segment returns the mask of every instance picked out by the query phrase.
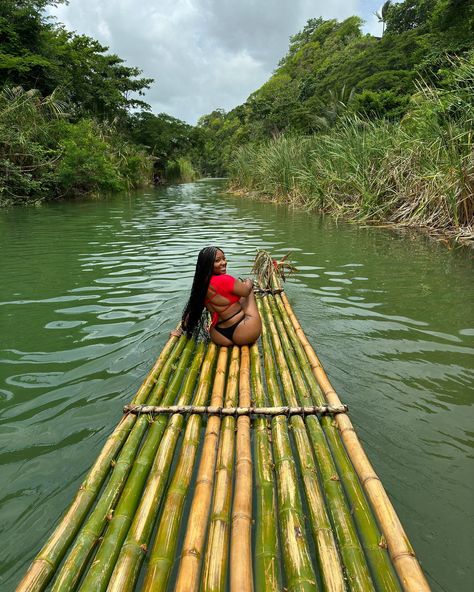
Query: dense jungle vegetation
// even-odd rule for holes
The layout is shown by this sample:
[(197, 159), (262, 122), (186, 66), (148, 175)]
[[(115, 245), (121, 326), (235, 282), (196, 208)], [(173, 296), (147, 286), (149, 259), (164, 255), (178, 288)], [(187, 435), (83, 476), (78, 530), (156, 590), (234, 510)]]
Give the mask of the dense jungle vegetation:
[(70, 32), (46, 16), (45, 8), (64, 0), (3, 0), (0, 9), (0, 203), (22, 203), (85, 193), (129, 189), (154, 180), (192, 180), (198, 173), (203, 176), (229, 176), (233, 188), (359, 219), (428, 226), (472, 240), (474, 177), (473, 132), (474, 110), (474, 5), (471, 0), (406, 0), (396, 4), (386, 1), (378, 14), (384, 30), (382, 38), (363, 33), (361, 18), (354, 16), (342, 21), (311, 18), (303, 29), (291, 37), (288, 49), (268, 81), (243, 103), (227, 113), (220, 109), (202, 117), (195, 127), (165, 114), (152, 114), (142, 96), (152, 82), (92, 38)]
[(355, 16), (342, 21), (311, 18), (302, 31), (291, 37), (288, 52), (281, 60), (270, 79), (242, 105), (227, 113), (216, 111), (202, 118), (198, 124), (207, 131), (205, 146), (206, 165), (213, 174), (229, 174), (233, 188), (357, 219), (428, 226), (467, 240), (473, 240), (474, 190), (474, 4), (469, 0), (406, 0), (398, 4), (386, 2), (378, 15), (384, 26), (384, 35), (380, 38), (362, 33), (362, 20)]
[(192, 145), (192, 126), (164, 114), (152, 115), (142, 96), (153, 80), (142, 77), (139, 68), (127, 66), (119, 56), (108, 53), (108, 49), (92, 38), (67, 31), (63, 26), (47, 16), (46, 7), (59, 4), (64, 0), (3, 0), (0, 4), (0, 205), (35, 203), (50, 199), (102, 192), (123, 190), (141, 186), (168, 174), (173, 179), (181, 177), (181, 168), (186, 179), (196, 176), (186, 156)]

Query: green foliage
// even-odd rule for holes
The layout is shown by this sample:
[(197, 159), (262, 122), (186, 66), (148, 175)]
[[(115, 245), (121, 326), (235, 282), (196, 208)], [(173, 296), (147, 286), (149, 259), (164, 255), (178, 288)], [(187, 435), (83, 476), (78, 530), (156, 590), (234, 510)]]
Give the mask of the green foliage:
[(311, 18), (302, 30), (291, 37), (288, 51), (269, 80), (251, 95), (244, 104), (226, 114), (221, 112), (202, 118), (199, 126), (203, 132), (204, 144), (202, 169), (217, 171), (224, 175), (236, 149), (250, 142), (254, 144), (285, 134), (308, 134), (324, 132), (335, 126), (340, 118), (350, 113), (364, 117), (397, 121), (404, 117), (409, 107), (412, 95), (417, 93), (417, 81), (422, 77), (436, 87), (445, 83), (444, 72), (449, 70), (453, 55), (464, 55), (474, 47), (474, 3), (470, 0), (406, 0), (400, 3), (385, 2), (378, 16), (387, 28), (382, 38), (362, 34), (362, 21), (357, 17), (351, 17), (341, 22), (319, 18)]
[(110, 192), (124, 190), (125, 185), (117, 168), (114, 156), (105, 140), (101, 135), (97, 124), (91, 120), (82, 120), (75, 124), (66, 124), (64, 131), (64, 136), (59, 143), (62, 153), (61, 161), (57, 171), (58, 182), (65, 192), (76, 194), (106, 191)]
[(131, 144), (124, 135), (131, 107), (149, 107), (138, 98), (152, 80), (139, 77), (140, 69), (126, 66), (120, 57), (106, 53), (108, 49), (89, 37), (69, 32), (46, 16), (44, 10), (48, 6), (60, 4), (63, 0), (3, 0), (0, 6), (0, 84), (2, 88), (0, 92), (0, 204), (38, 203), (47, 199), (106, 191), (118, 191), (143, 185), (152, 179), (152, 162), (142, 149)]
[(0, 7), (0, 38), (2, 42), (0, 57), (0, 85), (19, 86), (26, 88), (37, 88), (42, 96), (49, 95), (58, 88), (62, 89), (64, 99), (74, 106), (74, 117), (93, 116), (102, 119), (125, 118), (128, 109), (132, 107), (148, 108), (147, 104), (138, 98), (153, 80), (139, 77), (141, 71), (137, 68), (124, 65), (124, 61), (116, 55), (107, 53), (108, 49), (92, 38), (72, 33), (45, 16), (44, 7), (62, 2), (42, 0), (2, 0)]
[(234, 187), (271, 196), (278, 199), (361, 220), (382, 220), (405, 225), (422, 225), (443, 230), (465, 240), (472, 240), (472, 227), (474, 220), (474, 148), (472, 132), (474, 124), (474, 57), (471, 53), (467, 58), (454, 61), (444, 89), (419, 84), (404, 118), (400, 122), (376, 121), (351, 115), (342, 115), (337, 124), (330, 132), (311, 136), (284, 136), (256, 145), (243, 146), (237, 154), (231, 169), (231, 179)]
[(64, 105), (53, 96), (42, 99), (37, 91), (31, 90), (26, 92), (20, 87), (3, 89), (0, 93), (0, 204), (21, 203), (45, 200), (54, 183), (54, 170), (59, 155), (55, 139), (55, 120), (63, 115)]
[(198, 176), (191, 162), (186, 158), (180, 157), (175, 160), (168, 161), (165, 171), (165, 175), (166, 181), (174, 183), (179, 182), (190, 182), (196, 180)]
[(198, 161), (198, 156), (201, 145), (199, 133), (196, 129), (182, 121), (164, 113), (156, 115), (145, 112), (141, 112), (132, 115), (129, 120), (129, 128), (132, 140), (145, 147), (154, 158), (155, 178), (160, 179), (167, 176), (165, 172), (168, 163), (182, 157), (194, 162)]
[(397, 119), (405, 113), (409, 98), (398, 94), (392, 90), (388, 90), (376, 92), (369, 90), (364, 90), (363, 92), (356, 95), (353, 102), (353, 107), (356, 112), (377, 118)]
[(74, 123), (67, 121), (67, 106), (53, 95), (43, 99), (36, 90), (24, 91), (20, 86), (12, 89), (7, 87), (0, 92), (0, 205), (35, 203), (64, 196), (129, 189), (150, 182), (152, 163), (141, 150), (127, 142), (114, 126), (84, 119)]
[(420, 27), (427, 26), (438, 0), (405, 0), (404, 2), (391, 4), (388, 8), (385, 20), (387, 24), (386, 29), (387, 33), (402, 33)]

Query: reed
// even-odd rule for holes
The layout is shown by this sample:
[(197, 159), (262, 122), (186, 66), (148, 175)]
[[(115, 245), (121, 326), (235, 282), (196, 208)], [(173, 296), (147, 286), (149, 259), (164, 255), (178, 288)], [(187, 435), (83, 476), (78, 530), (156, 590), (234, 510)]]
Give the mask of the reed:
[[(188, 519), (187, 528), (183, 545), (175, 588), (175, 592), (195, 592), (199, 589), (201, 566), (210, 509), (219, 439), (221, 424), (221, 417), (211, 416), (208, 420), (204, 441), (203, 450), (196, 480), (196, 485)], [(222, 406), (224, 395), (228, 354), (228, 348), (222, 346), (219, 353), (211, 400), (211, 405)]]
[[(169, 418), (165, 416), (157, 418), (150, 426), (144, 443), (135, 461), (112, 517), (91, 565), (79, 589), (83, 591), (98, 592), (106, 589), (122, 544), (128, 531), (137, 507), (147, 478), (150, 472), (162, 436)], [(173, 404), (183, 382), (183, 392), (188, 392), (193, 390), (199, 368), (198, 363), (190, 365), (190, 359), (196, 346), (194, 340), (181, 338), (187, 342), (179, 359), (178, 365), (163, 398), (163, 404)], [(183, 380), (188, 370), (188, 376)]]
[[(235, 488), (232, 515), (232, 529), (230, 553), (230, 586), (231, 592), (253, 592), (252, 551), (251, 537), (252, 517), (252, 461), (250, 435), (250, 417), (242, 416), (237, 419), (236, 453), (235, 472)], [(239, 406), (250, 406), (251, 401), (250, 382), (250, 356), (248, 346), (242, 346), (241, 351), (241, 357), (239, 391)]]
[[(53, 576), (96, 499), (117, 455), (123, 446), (138, 418), (126, 415), (122, 419), (107, 440), (101, 452), (87, 476), (81, 485), (72, 503), (48, 540), (38, 554), (17, 587), (17, 592), (39, 592), (45, 588)], [(152, 369), (141, 386), (133, 400), (136, 404), (146, 401), (150, 391), (160, 377), (170, 372), (175, 359), (179, 357), (184, 343), (176, 345), (177, 337), (171, 337), (165, 346)]]
[(453, 65), (453, 86), (450, 91), (435, 89), (420, 82), (409, 110), (402, 121), (372, 120), (354, 115), (344, 115), (330, 131), (306, 136), (294, 134), (281, 135), (273, 140), (241, 147), (233, 157), (230, 167), (230, 181), (233, 188), (303, 207), (309, 210), (318, 210), (361, 221), (380, 221), (407, 226), (423, 226), (443, 232), (470, 244), (474, 239), (472, 194), (474, 190), (472, 124), (474, 117), (473, 93), (474, 65), (470, 59), (461, 59)]
[[(254, 449), (256, 513), (255, 522), (254, 577), (256, 591), (261, 592), (275, 592), (281, 590), (280, 555), (278, 536), (277, 511), (277, 504), (275, 486), (275, 477), (272, 450), (269, 438), (269, 421), (263, 417), (254, 419)], [(250, 348), (251, 362), (251, 378), (255, 406), (262, 406), (266, 404), (266, 398), (262, 383), (260, 363), (260, 356), (257, 343)]]
[(175, 160), (172, 160), (167, 163), (165, 171), (165, 175), (166, 181), (171, 183), (176, 182), (191, 182), (197, 179), (198, 175), (191, 161), (185, 157), (180, 157)]
[[(235, 417), (225, 417), (222, 421), (214, 490), (214, 495), (210, 519), (208, 539), (202, 570), (201, 592), (211, 592), (224, 589), (227, 577), (229, 553), (229, 542), (233, 471), (235, 432)], [(238, 397), (240, 357), (240, 348), (235, 345), (232, 349), (224, 406), (232, 406), (237, 403)]]
[[(349, 457), (363, 486), (384, 535), (392, 562), (405, 592), (429, 592), (430, 588), (422, 571), (410, 542), (386, 493), (381, 482), (370, 463), (358, 439), (349, 417), (338, 415), (334, 420), (337, 425)], [(288, 315), (308, 358), (313, 373), (327, 401), (333, 405), (340, 405), (340, 400), (333, 388), (317, 356), (305, 335), (292, 309), (287, 297), (283, 294), (282, 299)]]

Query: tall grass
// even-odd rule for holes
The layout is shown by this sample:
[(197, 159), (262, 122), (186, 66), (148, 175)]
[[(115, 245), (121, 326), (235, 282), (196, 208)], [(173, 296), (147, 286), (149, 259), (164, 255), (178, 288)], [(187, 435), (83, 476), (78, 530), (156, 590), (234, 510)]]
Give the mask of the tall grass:
[(395, 224), (424, 226), (451, 234), (467, 242), (474, 240), (474, 58), (455, 67), (449, 90), (435, 90), (420, 83), (407, 116), (400, 123), (343, 115), (331, 131), (311, 136), (283, 136), (263, 144), (244, 146), (237, 153), (230, 172), (231, 185), (235, 189), (254, 192), (282, 201), (363, 221), (381, 221)]
[(176, 159), (168, 162), (165, 171), (165, 178), (167, 182), (191, 182), (197, 179), (198, 175), (190, 160), (185, 157), (180, 157)]

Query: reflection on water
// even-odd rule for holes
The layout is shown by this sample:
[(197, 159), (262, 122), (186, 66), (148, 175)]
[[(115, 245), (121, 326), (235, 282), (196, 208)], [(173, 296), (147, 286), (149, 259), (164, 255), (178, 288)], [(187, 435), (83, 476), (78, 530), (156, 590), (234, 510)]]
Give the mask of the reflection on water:
[(291, 251), (300, 272), (288, 282), (288, 293), (342, 400), (350, 405), (352, 418), (372, 460), (392, 498), (435, 590), (469, 590), (472, 576), (470, 545), (473, 520), (472, 487), (474, 435), (472, 428), (474, 328), (472, 258), (465, 251), (451, 251), (418, 235), (398, 235), (386, 229), (362, 228), (268, 204), (246, 201), (220, 193), (221, 183), (208, 181), (156, 190), (150, 193), (0, 212), (0, 242), (2, 262), (0, 293), (0, 462), (2, 473), (0, 500), (2, 554), (0, 572), (1, 590), (12, 590), (51, 526), (67, 505), (121, 413), (122, 404), (130, 400), (175, 325), (190, 287), (197, 251), (209, 243), (225, 248), (232, 275), (247, 275), (256, 248), (268, 248), (278, 257)]

